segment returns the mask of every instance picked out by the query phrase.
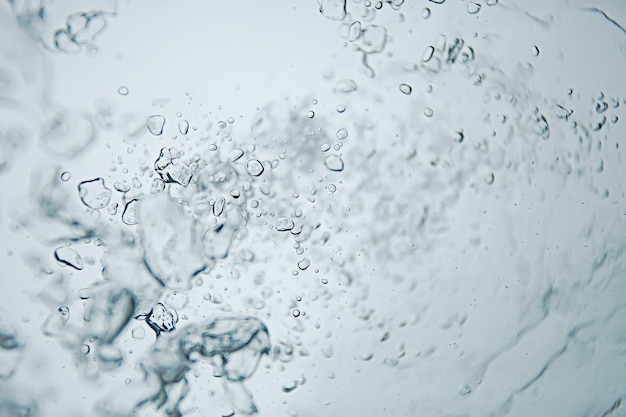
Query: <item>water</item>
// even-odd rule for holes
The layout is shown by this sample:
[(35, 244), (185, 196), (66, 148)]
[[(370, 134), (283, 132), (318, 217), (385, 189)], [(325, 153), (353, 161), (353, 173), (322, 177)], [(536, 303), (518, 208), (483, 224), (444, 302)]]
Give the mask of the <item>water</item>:
[(420, 416), (618, 416), (624, 413), (625, 256), (626, 217), (623, 128), (626, 12), (619, 4), (582, 5), (564, 1), (323, 1), (307, 6), (285, 1), (199, 4), (95, 1), (72, 5), (16, 1), (0, 3), (0, 205), (3, 275), (0, 279), (0, 416), (28, 415), (105, 416), (305, 415)]

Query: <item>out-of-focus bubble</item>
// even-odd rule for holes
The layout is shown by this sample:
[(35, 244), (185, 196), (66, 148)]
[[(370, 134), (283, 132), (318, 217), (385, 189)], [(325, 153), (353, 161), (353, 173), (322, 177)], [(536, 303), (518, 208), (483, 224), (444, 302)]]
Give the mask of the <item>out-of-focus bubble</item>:
[(47, 151), (53, 155), (64, 158), (71, 159), (83, 151), (93, 143), (95, 138), (95, 130), (92, 119), (88, 114), (76, 109), (68, 109), (59, 113), (45, 124), (42, 129), (40, 137), (41, 146)]

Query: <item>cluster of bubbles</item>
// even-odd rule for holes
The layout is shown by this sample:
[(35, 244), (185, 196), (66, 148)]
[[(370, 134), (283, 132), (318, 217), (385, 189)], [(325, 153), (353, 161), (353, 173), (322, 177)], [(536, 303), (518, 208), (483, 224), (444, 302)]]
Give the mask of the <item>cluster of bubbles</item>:
[[(183, 113), (161, 105), (142, 113), (118, 113), (104, 101), (98, 110), (63, 109), (42, 120), (38, 148), (63, 167), (33, 168), (29, 211), (12, 214), (18, 224), (36, 237), (46, 253), (31, 256), (29, 266), (42, 281), (41, 302), (50, 311), (41, 322), (41, 333), (69, 351), (86, 381), (112, 376), (124, 381), (124, 387), (98, 394), (93, 410), (102, 415), (148, 414), (154, 408), (171, 417), (205, 411), (198, 403), (206, 388), (205, 367), (220, 384), (226, 406), (223, 415), (250, 415), (259, 411), (248, 385), (265, 357), (265, 369), (294, 370), (288, 365), (326, 360), (335, 364), (352, 355), (361, 364), (379, 363), (399, 374), (424, 361), (463, 361), (456, 348), (473, 324), (464, 311), (451, 313), (416, 304), (413, 299), (429, 295), (419, 279), (401, 266), (481, 246), (479, 235), (460, 243), (446, 231), (463, 208), (459, 202), (479, 194), (498, 200), (518, 198), (510, 184), (538, 182), (537, 171), (566, 178), (572, 173), (584, 177), (594, 199), (610, 199), (611, 181), (589, 174), (619, 171), (619, 145), (607, 134), (618, 122), (625, 100), (602, 92), (582, 105), (572, 90), (549, 100), (491, 68), (470, 39), (440, 34), (393, 79), (390, 98), (377, 98), (372, 80), (393, 60), (393, 39), (401, 33), (383, 21), (387, 12), (403, 17), (412, 11), (402, 0), (371, 1), (320, 0), (319, 14), (336, 23), (346, 46), (360, 55), (360, 69), (367, 79), (333, 77), (328, 90), (310, 98), (268, 104), (257, 113), (246, 131), (233, 115)], [(466, 349), (478, 369), (461, 375), (462, 383), (450, 393), (451, 412), (460, 412), (459, 397), (502, 413), (527, 387), (507, 387), (507, 394), (494, 399), (474, 394), (486, 378), (488, 368), (548, 318), (556, 285), (529, 280), (517, 327), (503, 331), (504, 345)], [(11, 386), (27, 345), (17, 326), (0, 315), (0, 415), (38, 415), (39, 403)], [(51, 46), (59, 52), (92, 51), (115, 7), (69, 14), (63, 27), (53, 30)], [(44, 4), (11, 2), (14, 16), (40, 39), (47, 21)], [(2, 130), (0, 170), (9, 172), (25, 129)], [(93, 149), (110, 156), (108, 172), (85, 177), (77, 166)], [(442, 104), (436, 94), (478, 88), (481, 104), (466, 96)], [(312, 381), (292, 372), (279, 389), (287, 395)], [(546, 360), (547, 368), (575, 342), (576, 334), (587, 325), (573, 325), (557, 355)], [(452, 354), (427, 341), (412, 343), (418, 329), (450, 344)], [(466, 12), (473, 17), (498, 4), (497, 0), (466, 2)], [(416, 11), (424, 19), (431, 19), (446, 0), (429, 0), (428, 7)], [(397, 290), (408, 295), (395, 307), (375, 304)], [(378, 260), (385, 260), (385, 278), (373, 281)], [(352, 331), (368, 343), (341, 344)], [(119, 135), (120, 143), (102, 143), (103, 133)], [(345, 323), (336, 334), (327, 324), (340, 319)], [(116, 91), (122, 99), (129, 95), (129, 88), (121, 85)], [(606, 316), (619, 329), (617, 309)], [(371, 115), (391, 120), (388, 124), (373, 122)], [(334, 380), (340, 368), (328, 372), (326, 380)], [(528, 376), (528, 387), (543, 375)], [(431, 375), (437, 389), (445, 383)], [(456, 291), (440, 290), (455, 300)], [(446, 271), (427, 271), (441, 278)], [(354, 211), (373, 215), (353, 216)]]

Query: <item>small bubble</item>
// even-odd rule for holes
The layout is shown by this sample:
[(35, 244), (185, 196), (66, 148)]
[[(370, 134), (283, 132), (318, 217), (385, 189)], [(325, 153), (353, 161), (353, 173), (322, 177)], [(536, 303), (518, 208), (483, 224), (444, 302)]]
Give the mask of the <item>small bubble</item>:
[(229, 117), (228, 116), (227, 121), (229, 124), (234, 124), (235, 120), (233, 117)]
[(571, 88), (567, 90), (567, 94), (571, 96), (573, 93), (573, 88), (572, 90)]
[(312, 111), (308, 111), (306, 115), (307, 115), (308, 118), (314, 118), (315, 114), (314, 111), (310, 110)]
[(69, 266), (77, 270), (83, 270), (83, 263), (82, 259), (78, 253), (72, 249), (66, 246), (62, 246), (55, 249), (54, 255), (57, 261), (63, 265)]
[(434, 113), (432, 109), (428, 107), (424, 109), (424, 115), (429, 118), (433, 116)]
[(476, 14), (480, 11), (481, 7), (481, 6), (479, 3), (469, 2), (467, 8), (467, 12), (470, 14)]
[(321, 281), (321, 283), (325, 285), (328, 284), (328, 280), (326, 278), (322, 278)]
[(247, 163), (246, 167), (248, 172), (250, 175), (258, 177), (259, 176), (264, 172), (264, 168), (262, 163), (258, 160), (254, 159), (250, 159)]
[(339, 113), (344, 113), (346, 110), (346, 106), (341, 104), (339, 104), (338, 106), (337, 104), (336, 111)]
[(295, 317), (299, 317), (301, 313), (299, 309), (295, 309), (292, 311), (292, 315)]
[(340, 92), (345, 93), (349, 93), (354, 91), (358, 88), (356, 84), (353, 80), (349, 79), (341, 79), (336, 82), (335, 89)]
[(330, 154), (332, 155), (327, 156), (324, 161), (324, 165), (330, 170), (336, 172), (343, 171), (344, 167), (344, 163), (342, 159), (342, 158), (335, 154)]
[(332, 193), (336, 192), (337, 189), (335, 185), (333, 184), (329, 184), (328, 187), (328, 191)]
[(125, 224), (130, 225), (135, 225), (139, 222), (137, 214), (137, 205), (138, 199), (133, 199), (126, 204), (124, 210), (122, 214), (122, 220)]
[(289, 231), (293, 229), (294, 228), (294, 224), (293, 220), (287, 217), (281, 217), (283, 218), (279, 218), (276, 222), (275, 227), (277, 231)]
[(535, 45), (533, 47), (533, 55), (535, 56), (539, 56), (540, 52), (539, 48)]
[(89, 354), (90, 350), (90, 346), (86, 344), (82, 344), (81, 347), (81, 352), (86, 355)]
[(487, 7), (488, 6), (494, 6), (498, 4), (498, 0), (486, 0)]
[(117, 91), (119, 95), (125, 96), (129, 94), (129, 91), (127, 87), (125, 86), (120, 86)]
[(410, 95), (412, 92), (412, 88), (410, 85), (406, 84), (402, 83), (404, 84), (400, 84), (399, 89), (402, 93), (406, 95)]
[(485, 178), (485, 182), (490, 185), (494, 183), (495, 177), (494, 173), (489, 173)]
[(297, 265), (300, 270), (306, 270), (310, 265), (310, 261), (308, 258), (304, 258), (300, 260)]
[(326, 144), (328, 143), (321, 145), (320, 150), (323, 152), (327, 152), (331, 148), (330, 144)]
[(165, 123), (165, 117), (161, 115), (151, 115), (147, 120), (146, 126), (150, 133), (155, 136), (160, 136), (163, 132), (164, 127)]
[(318, 100), (317, 99), (313, 99), (312, 102), (313, 105), (317, 105), (318, 104)]
[(325, 344), (321, 347), (321, 351), (324, 357), (329, 358), (330, 358), (333, 356), (334, 350), (331, 344)]
[(302, 297), (301, 296), (297, 296), (296, 299), (296, 301), (300, 302), (301, 300), (302, 302)]
[(126, 378), (124, 382), (127, 386), (128, 385), (131, 383), (131, 378)]
[(241, 158), (244, 155), (244, 151), (241, 149), (233, 149), (228, 153), (228, 157), (231, 162), (235, 162)]
[(113, 216), (117, 214), (118, 208), (118, 203), (113, 203), (108, 207), (108, 211), (109, 215)]
[(435, 49), (433, 46), (428, 46), (424, 52), (422, 59), (425, 63), (430, 61), (434, 55)]
[(189, 122), (186, 120), (180, 120), (178, 124), (178, 126), (179, 130), (182, 135), (187, 135), (187, 134), (189, 130)]
[(101, 209), (107, 206), (110, 200), (111, 194), (111, 190), (105, 186), (104, 179), (100, 178), (81, 182), (78, 186), (78, 190), (80, 198), (84, 205), (92, 209), (97, 210)]
[(454, 137), (453, 136), (454, 141), (459, 143), (463, 142), (464, 138), (464, 133), (462, 129), (460, 130), (455, 132)]
[(222, 121), (218, 121), (218, 127), (221, 129), (223, 129), (227, 127), (227, 126), (226, 122)]
[(219, 197), (216, 201), (213, 206), (213, 215), (217, 217), (221, 215), (224, 209), (225, 205), (225, 198), (223, 197)]
[(233, 189), (230, 191), (230, 195), (234, 198), (239, 198), (241, 194), (239, 189)]
[(346, 139), (348, 137), (348, 133), (346, 129), (342, 128), (338, 130), (336, 134), (337, 139), (342, 140)]
[(431, 14), (431, 10), (427, 7), (422, 10), (422, 17), (423, 19), (427, 19), (429, 18)]
[(65, 182), (69, 181), (71, 178), (71, 173), (66, 171), (60, 175), (61, 180)]

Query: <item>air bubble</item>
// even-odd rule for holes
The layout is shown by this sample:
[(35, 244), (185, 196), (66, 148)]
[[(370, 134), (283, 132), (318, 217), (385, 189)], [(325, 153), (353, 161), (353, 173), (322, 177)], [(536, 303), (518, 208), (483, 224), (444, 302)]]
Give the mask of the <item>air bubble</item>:
[(307, 113), (307, 117), (310, 118), (314, 118), (315, 114), (314, 111), (310, 110), (312, 111), (308, 111)]
[(339, 104), (338, 106), (337, 104), (336, 111), (339, 113), (344, 113), (346, 110), (346, 106), (341, 104)]
[(337, 139), (342, 140), (346, 139), (348, 137), (348, 133), (346, 129), (342, 128), (338, 130), (336, 134)]
[(63, 246), (56, 249), (54, 253), (56, 260), (62, 264), (69, 266), (77, 270), (83, 270), (83, 263), (82, 259), (78, 253), (72, 249), (66, 246)]
[(263, 165), (259, 160), (255, 159), (251, 159), (247, 162), (246, 166), (248, 173), (253, 176), (257, 177), (261, 175), (264, 171), (264, 169)]
[(155, 136), (160, 136), (163, 132), (164, 127), (165, 123), (165, 117), (161, 115), (151, 115), (147, 120), (146, 126), (150, 133)]
[(470, 14), (476, 14), (480, 11), (481, 7), (482, 6), (478, 3), (472, 2), (470, 1), (467, 6), (467, 12)]
[(329, 149), (330, 151), (331, 145), (327, 143), (326, 144), (322, 144), (320, 147), (320, 150), (323, 152), (327, 152)]
[(122, 220), (124, 224), (130, 225), (134, 225), (138, 224), (137, 207), (138, 199), (133, 199), (126, 204), (124, 210), (122, 214)]
[(85, 205), (90, 208), (96, 210), (106, 207), (110, 200), (111, 194), (111, 190), (106, 187), (103, 178), (97, 178), (95, 179), (81, 182), (78, 186), (78, 190), (80, 198)]
[(335, 85), (335, 89), (339, 92), (346, 93), (350, 93), (356, 90), (357, 89), (357, 85), (356, 84), (353, 80), (349, 79), (341, 79), (337, 81)]
[(427, 7), (422, 10), (422, 17), (423, 19), (427, 19), (429, 18), (431, 14), (431, 10)]
[(300, 270), (306, 270), (310, 265), (310, 261), (308, 258), (304, 258), (300, 260), (297, 265)]
[(424, 115), (429, 118), (433, 116), (434, 113), (432, 109), (428, 107), (424, 109)]
[(321, 0), (319, 10), (322, 15), (328, 19), (332, 20), (337, 21), (343, 20), (347, 15), (346, 10), (346, 0)]
[(61, 174), (60, 177), (63, 182), (67, 182), (68, 181), (71, 179), (71, 173), (66, 171)]
[(337, 188), (334, 184), (329, 184), (327, 188), (328, 188), (328, 191), (332, 193), (336, 192)]
[(299, 317), (301, 313), (299, 309), (298, 310), (297, 308), (292, 311), (292, 315), (295, 317)]
[(487, 7), (488, 6), (494, 6), (498, 4), (498, 0), (486, 0)]
[(324, 163), (327, 169), (331, 170), (336, 172), (343, 171), (344, 167), (344, 163), (342, 159), (342, 158), (335, 154), (331, 154), (325, 158)]
[(410, 85), (406, 84), (400, 84), (399, 89), (402, 93), (406, 95), (410, 95), (412, 92), (412, 88)]
[(435, 49), (433, 46), (428, 46), (424, 51), (422, 59), (425, 63), (430, 61), (434, 55)]
[(228, 153), (228, 157), (231, 162), (235, 162), (241, 158), (244, 155), (244, 151), (241, 149), (233, 149)]
[(186, 120), (180, 120), (178, 124), (178, 126), (179, 130), (182, 135), (187, 135), (187, 134), (189, 130), (189, 122)]
[(540, 52), (539, 48), (535, 45), (533, 47), (533, 54), (535, 57), (539, 56)]
[(275, 227), (277, 231), (289, 231), (293, 229), (294, 228), (294, 224), (293, 220), (287, 217), (281, 217), (283, 218), (279, 218), (276, 222)]
[(225, 198), (223, 197), (219, 197), (213, 206), (213, 214), (217, 217), (221, 215), (224, 209), (225, 205)]
[(125, 96), (129, 94), (129, 89), (125, 86), (120, 86), (117, 91), (119, 95)]

